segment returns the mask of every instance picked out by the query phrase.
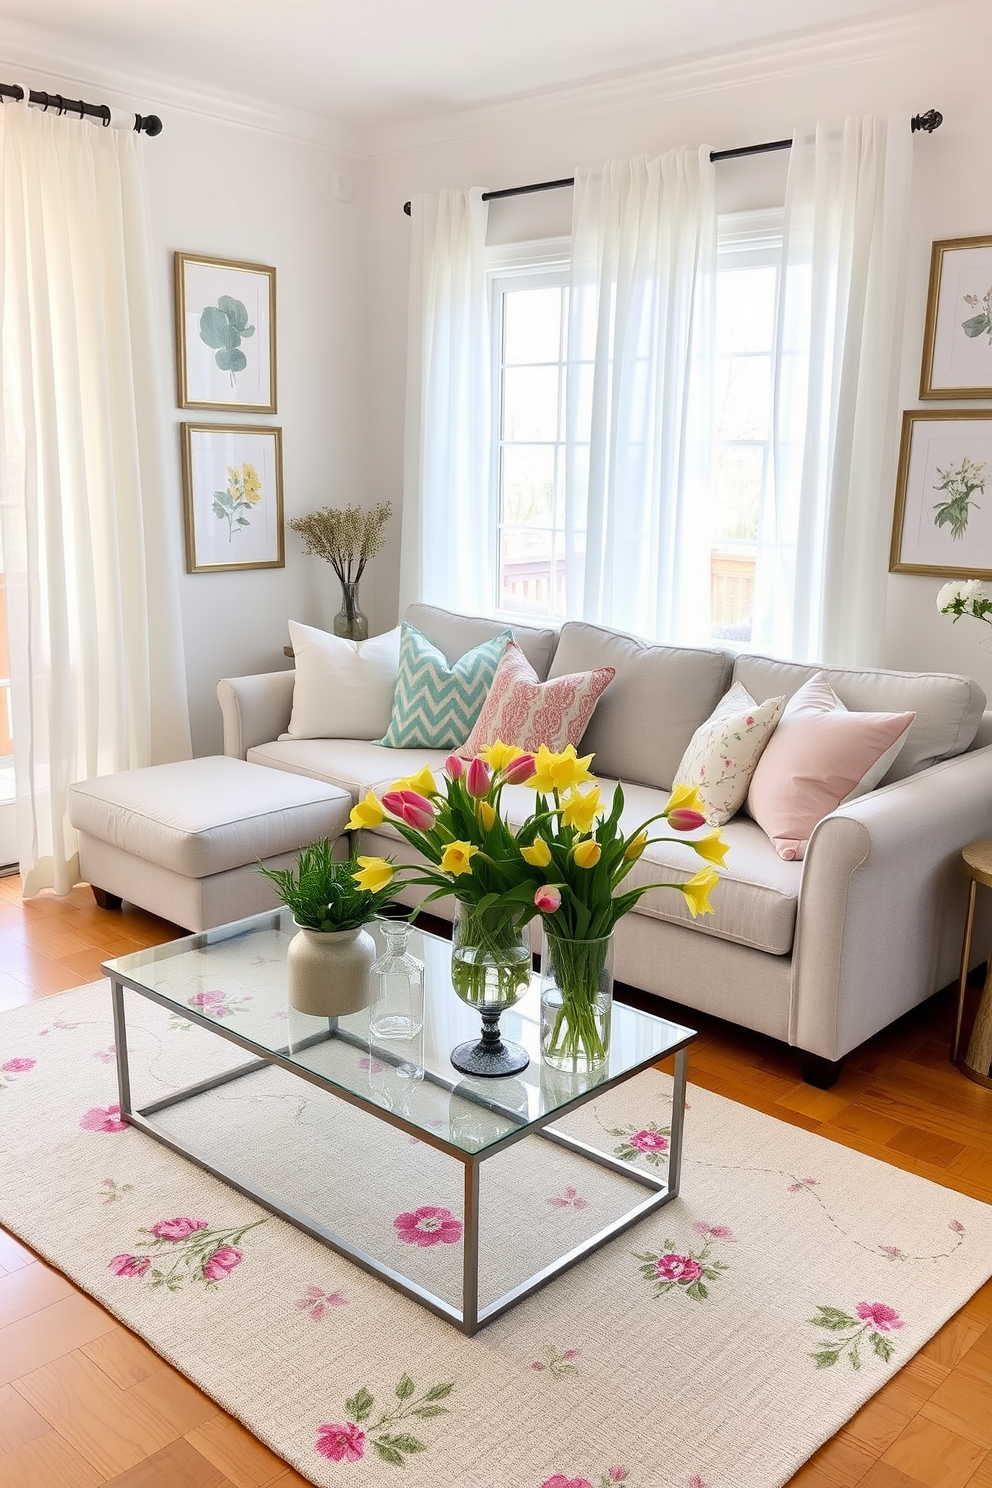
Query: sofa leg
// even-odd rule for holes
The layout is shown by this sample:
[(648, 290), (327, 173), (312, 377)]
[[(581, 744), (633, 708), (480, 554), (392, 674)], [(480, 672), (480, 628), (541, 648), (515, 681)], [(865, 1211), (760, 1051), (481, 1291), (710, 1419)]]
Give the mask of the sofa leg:
[(110, 910), (121, 910), (123, 901), (121, 897), (100, 888), (95, 885), (91, 885), (92, 891), (97, 904), (101, 909)]
[(801, 1058), (801, 1071), (804, 1082), (820, 1089), (829, 1089), (837, 1082), (843, 1070), (845, 1062), (844, 1058), (834, 1061), (803, 1051)]

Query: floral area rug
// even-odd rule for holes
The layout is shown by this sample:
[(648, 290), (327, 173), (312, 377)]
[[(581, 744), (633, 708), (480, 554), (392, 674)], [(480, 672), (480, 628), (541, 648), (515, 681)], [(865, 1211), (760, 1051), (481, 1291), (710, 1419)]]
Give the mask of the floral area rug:
[[(315, 1484), (514, 1488), (776, 1488), (795, 1472), (992, 1275), (992, 1208), (698, 1089), (690, 1087), (681, 1196), (470, 1339), (119, 1119), (109, 990), (102, 982), (0, 1016), (0, 1221), (95, 1297)], [(461, 1251), (461, 1168), (428, 1146), (275, 1070), (232, 1082), (168, 1113), (174, 1131), (222, 1159), (247, 1152), (255, 1179), (328, 1218), (387, 1262), (443, 1294), (456, 1293)], [(484, 1164), (482, 1224), (485, 1286), (494, 1295), (630, 1206), (633, 1183), (535, 1137)], [(587, 1106), (564, 1125), (637, 1167), (665, 1164), (671, 1083), (653, 1070)], [(140, 1100), (202, 1075), (201, 1033), (134, 998), (132, 1064)]]

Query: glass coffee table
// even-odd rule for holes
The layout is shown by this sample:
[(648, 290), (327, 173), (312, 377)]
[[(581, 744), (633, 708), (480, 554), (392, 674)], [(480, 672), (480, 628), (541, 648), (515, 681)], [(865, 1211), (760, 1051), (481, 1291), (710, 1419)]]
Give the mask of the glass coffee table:
[[(591, 1074), (567, 1075), (541, 1065), (538, 977), (518, 1005), (501, 1016), (501, 1031), (530, 1052), (531, 1065), (516, 1078), (488, 1080), (459, 1076), (448, 1060), (452, 1047), (480, 1034), (479, 1014), (461, 1003), (450, 986), (450, 942), (426, 932), (413, 933), (409, 949), (425, 962), (425, 1016), (422, 1034), (407, 1042), (370, 1041), (368, 1010), (336, 1019), (309, 1017), (288, 1005), (285, 951), (295, 930), (289, 913), (276, 911), (108, 961), (103, 969), (111, 980), (121, 1112), (124, 1119), (470, 1335), (675, 1197), (679, 1186), (688, 1045), (696, 1035), (688, 1028), (615, 1002), (608, 1062)], [(527, 1276), (506, 1278), (506, 1244), (491, 1246), (480, 1273), (480, 1189), (484, 1163), (508, 1188), (500, 1209), (568, 1203), (526, 1193), (527, 1178), (504, 1174), (509, 1149), (527, 1138), (571, 1154), (598, 1166), (587, 1174), (616, 1174), (610, 1191), (623, 1210), (604, 1223), (583, 1213), (581, 1230), (550, 1238)], [(638, 1167), (553, 1124), (670, 1055), (675, 1059), (671, 1112), (653, 1172)], [(413, 1246), (374, 1246), (361, 1226), (364, 1211), (392, 1202), (425, 1164), (438, 1185), (438, 1153), (461, 1164), (461, 1221), (447, 1208), (424, 1206), (391, 1221), (424, 1228)], [(441, 1246), (450, 1274), (445, 1288), (425, 1266), (429, 1243), (458, 1236), (459, 1246)]]

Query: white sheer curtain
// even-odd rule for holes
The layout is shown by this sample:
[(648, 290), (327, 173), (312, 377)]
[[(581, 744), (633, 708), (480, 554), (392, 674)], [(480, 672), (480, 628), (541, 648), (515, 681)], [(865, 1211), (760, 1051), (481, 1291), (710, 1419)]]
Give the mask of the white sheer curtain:
[(66, 894), (78, 878), (75, 835), (67, 819), (67, 788), (77, 779), (190, 755), (190, 745), (178, 594), (178, 507), (174, 491), (165, 489), (159, 380), (165, 353), (158, 344), (141, 142), (136, 135), (7, 105), (0, 112), (0, 164), (3, 212), (0, 300), (3, 418), (0, 446), (0, 509), (8, 593), (19, 851), (26, 896), (48, 886)]
[(492, 413), (489, 321), (485, 269), (485, 244), (488, 209), (480, 188), (413, 196), (405, 463), (401, 545), (400, 614), (415, 599), (475, 612), (492, 587), (489, 518), (490, 458)]
[(755, 647), (799, 659), (870, 665), (883, 661), (886, 554), (894, 474), (898, 375), (912, 163), (910, 116), (896, 113), (888, 118), (849, 118), (842, 129), (796, 130), (789, 167), (774, 365), (774, 420), (772, 465), (761, 513), (752, 641)]
[(711, 435), (712, 343), (716, 225), (713, 170), (707, 149), (674, 149), (655, 159), (641, 157), (577, 174), (574, 195), (568, 350), (566, 504), (567, 544), (566, 587), (568, 614), (671, 641), (698, 641), (709, 636), (709, 563), (707, 526)]

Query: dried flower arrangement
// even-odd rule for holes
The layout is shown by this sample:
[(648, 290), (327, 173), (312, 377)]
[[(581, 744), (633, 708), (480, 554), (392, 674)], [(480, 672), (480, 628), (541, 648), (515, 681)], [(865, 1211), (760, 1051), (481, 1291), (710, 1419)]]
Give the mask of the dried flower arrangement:
[(327, 507), (288, 522), (288, 526), (305, 538), (305, 553), (321, 557), (330, 563), (343, 584), (357, 584), (369, 560), (378, 554), (385, 542), (384, 529), (393, 512), (390, 501), (381, 501), (367, 511), (357, 506), (350, 506), (342, 510)]

